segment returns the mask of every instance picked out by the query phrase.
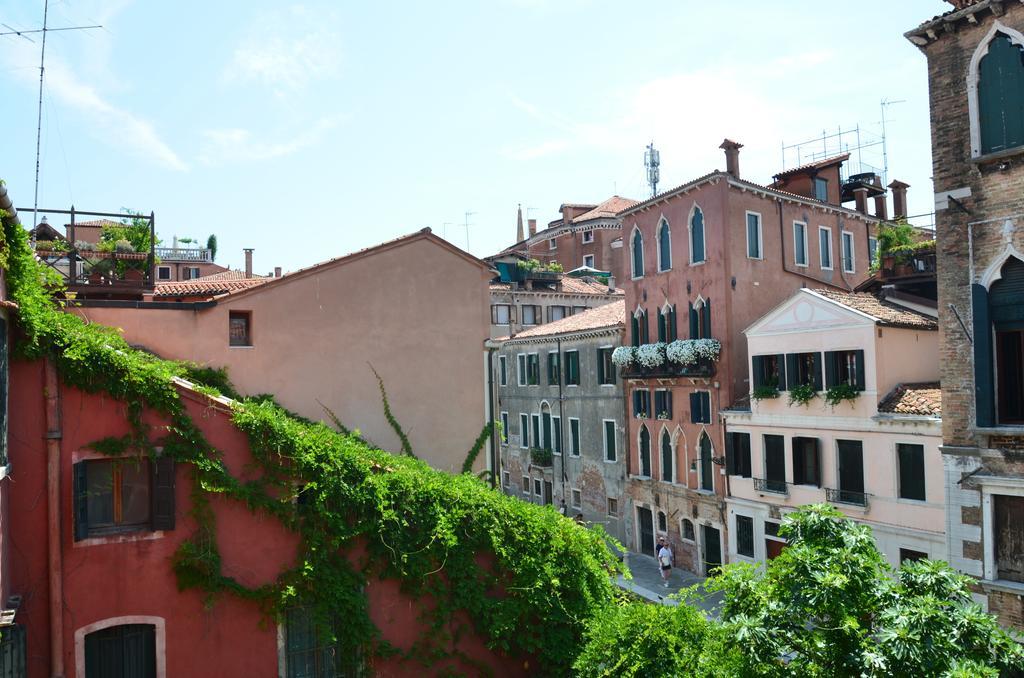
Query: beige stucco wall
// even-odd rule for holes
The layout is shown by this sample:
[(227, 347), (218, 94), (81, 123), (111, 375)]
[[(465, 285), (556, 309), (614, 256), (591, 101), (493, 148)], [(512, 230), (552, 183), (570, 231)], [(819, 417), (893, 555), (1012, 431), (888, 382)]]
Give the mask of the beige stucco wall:
[[(434, 241), (432, 237), (412, 239), (309, 272), (288, 276), (249, 293), (223, 298), (213, 307), (202, 311), (83, 308), (74, 310), (93, 321), (122, 328), (125, 338), (162, 356), (227, 367), (234, 385), (245, 394), (272, 393), (284, 406), (314, 420), (326, 419), (320, 401), (333, 410), (347, 427), (357, 428), (371, 441), (388, 450), (399, 450), (400, 442), (386, 421), (371, 363), (384, 380), (392, 410), (409, 437), (415, 454), (437, 468), (457, 471), (484, 424), (486, 400), (484, 341), (489, 329), (488, 271)], [(228, 347), (228, 315), (231, 310), (252, 312), (252, 347)], [(486, 466), (486, 449), (477, 460), (478, 469)]]

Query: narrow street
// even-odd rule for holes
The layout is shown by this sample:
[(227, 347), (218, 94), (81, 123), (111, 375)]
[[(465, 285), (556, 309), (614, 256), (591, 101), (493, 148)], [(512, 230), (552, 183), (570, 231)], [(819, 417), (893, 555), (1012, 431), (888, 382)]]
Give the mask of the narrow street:
[(680, 568), (674, 568), (669, 579), (669, 587), (664, 587), (655, 557), (629, 551), (625, 556), (625, 561), (633, 577), (630, 581), (620, 576), (617, 582), (620, 587), (652, 602), (668, 605), (678, 605), (678, 601), (670, 596), (686, 588), (697, 585), (698, 597), (692, 602), (710, 617), (717, 618), (722, 598), (722, 592), (703, 594), (703, 587), (706, 577), (697, 575)]

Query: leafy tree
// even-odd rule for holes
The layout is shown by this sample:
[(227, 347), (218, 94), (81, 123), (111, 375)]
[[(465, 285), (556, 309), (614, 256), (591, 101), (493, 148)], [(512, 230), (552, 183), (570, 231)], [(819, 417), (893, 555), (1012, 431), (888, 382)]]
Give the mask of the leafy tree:
[(214, 260), (216, 259), (217, 251), (217, 238), (215, 234), (211, 234), (207, 240), (206, 247), (211, 253), (211, 259)]

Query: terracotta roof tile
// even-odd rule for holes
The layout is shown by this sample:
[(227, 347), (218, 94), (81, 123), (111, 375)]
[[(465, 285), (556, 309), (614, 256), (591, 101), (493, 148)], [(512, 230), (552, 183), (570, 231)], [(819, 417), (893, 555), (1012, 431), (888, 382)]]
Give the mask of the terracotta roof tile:
[(879, 412), (898, 414), (932, 416), (941, 417), (941, 390), (939, 382), (907, 384), (900, 384), (880, 402), (878, 408)]
[(621, 197), (616, 195), (604, 201), (590, 210), (574, 218), (571, 223), (579, 223), (590, 220), (604, 218), (614, 218), (619, 212), (637, 204), (639, 201)]
[[(234, 280), (244, 280), (248, 278), (243, 270), (242, 270), (229, 269), (224, 271), (219, 272), (193, 279), (193, 281), (211, 281)], [(266, 279), (268, 276), (259, 275), (254, 273), (248, 279)]]
[[(109, 219), (96, 219), (98, 220), (76, 221), (75, 226), (78, 227), (91, 227), (114, 226), (124, 226), (124, 224), (118, 221), (114, 221)], [(66, 226), (70, 226), (70, 224), (66, 224)]]
[(926, 315), (909, 310), (883, 300), (869, 293), (847, 292), (842, 292), (826, 289), (811, 290), (811, 292), (834, 302), (870, 316), (880, 325), (885, 326), (927, 330), (938, 330), (937, 320)]
[(523, 331), (511, 338), (520, 339), (548, 336), (611, 327), (625, 324), (625, 300), (618, 300), (608, 304), (572, 315), (568, 317)]
[(786, 177), (813, 169), (818, 169), (830, 166), (848, 160), (851, 153), (844, 153), (839, 155), (827, 157), (823, 159), (802, 165), (782, 171), (774, 175), (775, 178)]
[(154, 292), (154, 297), (213, 296), (217, 296), (247, 289), (266, 283), (269, 278), (255, 278), (227, 279), (212, 280), (201, 278), (186, 281), (157, 283)]
[[(544, 288), (536, 290), (537, 292), (609, 296), (608, 286), (595, 280), (590, 282), (586, 279), (565, 276), (561, 279), (562, 285), (560, 290), (555, 288), (549, 289)], [(489, 287), (493, 291), (510, 291), (513, 283), (505, 282), (492, 282)], [(624, 290), (616, 288), (610, 295), (614, 296), (624, 296)], [(532, 290), (524, 289), (519, 289), (520, 292), (528, 293)]]

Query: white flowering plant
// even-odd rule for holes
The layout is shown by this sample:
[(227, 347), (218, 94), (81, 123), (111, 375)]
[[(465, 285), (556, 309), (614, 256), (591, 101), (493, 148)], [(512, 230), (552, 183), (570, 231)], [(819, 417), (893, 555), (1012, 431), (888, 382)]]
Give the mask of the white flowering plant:
[(636, 357), (636, 349), (631, 346), (619, 346), (614, 349), (611, 359), (614, 364), (619, 367), (627, 367), (635, 361)]
[(691, 339), (687, 340), (677, 340), (668, 344), (666, 348), (666, 357), (671, 361), (683, 365), (692, 365), (702, 360), (716, 361), (720, 354), (721, 348), (720, 341), (713, 339)]
[(639, 364), (644, 367), (651, 368), (659, 366), (665, 362), (666, 354), (666, 345), (662, 342), (641, 345), (636, 352), (636, 359)]

